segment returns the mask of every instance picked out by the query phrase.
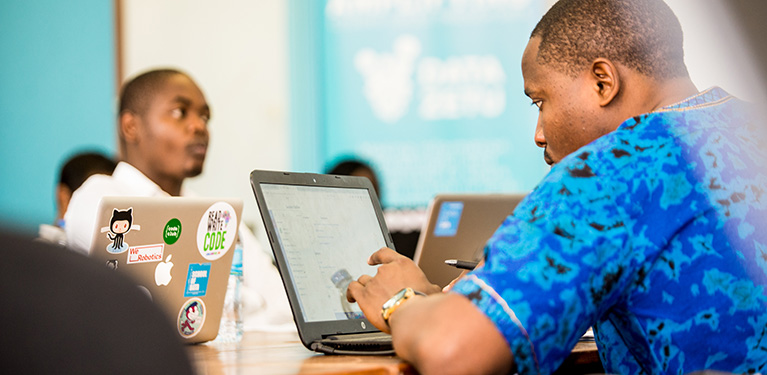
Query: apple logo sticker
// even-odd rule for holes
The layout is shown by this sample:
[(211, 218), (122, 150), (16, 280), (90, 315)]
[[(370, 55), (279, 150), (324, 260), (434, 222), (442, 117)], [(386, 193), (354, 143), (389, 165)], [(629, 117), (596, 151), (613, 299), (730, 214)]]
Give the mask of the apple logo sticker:
[(172, 278), (171, 271), (173, 264), (171, 261), (172, 254), (167, 257), (165, 262), (161, 262), (156, 266), (155, 273), (155, 281), (157, 286), (167, 286), (170, 282)]

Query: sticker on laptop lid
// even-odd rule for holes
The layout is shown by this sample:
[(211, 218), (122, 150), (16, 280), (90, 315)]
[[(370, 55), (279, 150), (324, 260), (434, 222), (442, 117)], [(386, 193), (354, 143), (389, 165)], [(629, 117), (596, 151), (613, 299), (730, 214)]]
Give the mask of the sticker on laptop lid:
[(149, 262), (158, 262), (163, 260), (164, 248), (165, 244), (151, 244), (149, 245), (137, 246), (129, 248), (126, 264), (144, 263)]
[(456, 235), (461, 217), (464, 204), (461, 202), (443, 202), (440, 207), (437, 221), (434, 230), (434, 235), (439, 237), (442, 236), (447, 237)]
[(171, 245), (176, 243), (180, 237), (181, 233), (181, 228), (182, 230), (180, 219), (174, 218), (167, 222), (164, 228), (163, 233), (163, 239), (166, 244)]
[(164, 262), (159, 262), (155, 269), (155, 282), (157, 286), (168, 286), (172, 279), (171, 271), (174, 265), (172, 261), (172, 254), (169, 254)]
[(120, 210), (115, 208), (110, 219), (110, 223), (108, 227), (103, 227), (100, 229), (101, 233), (109, 232), (105, 235), (113, 243), (107, 245), (106, 249), (109, 253), (116, 254), (122, 253), (129, 249), (129, 244), (124, 240), (127, 233), (132, 230), (140, 230), (140, 226), (133, 223), (133, 212), (131, 207), (126, 210)]
[(238, 221), (234, 208), (226, 202), (217, 202), (210, 206), (202, 217), (199, 224), (197, 234), (197, 243), (200, 254), (207, 260), (213, 261), (218, 259), (224, 255), (233, 245), (236, 234)]
[(193, 298), (186, 301), (182, 306), (179, 312), (178, 319), (178, 331), (183, 338), (191, 338), (197, 335), (202, 328), (205, 322), (206, 312), (205, 306), (202, 300), (198, 298)]
[(208, 281), (211, 268), (211, 263), (190, 263), (188, 270), (184, 297), (198, 297), (205, 296), (207, 292)]

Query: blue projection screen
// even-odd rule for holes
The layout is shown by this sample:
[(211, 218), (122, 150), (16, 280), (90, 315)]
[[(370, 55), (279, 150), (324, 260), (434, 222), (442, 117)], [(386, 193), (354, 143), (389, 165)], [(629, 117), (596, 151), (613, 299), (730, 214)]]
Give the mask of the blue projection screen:
[(531, 190), (548, 170), (533, 140), (537, 110), (524, 95), (520, 64), (521, 56), (533, 27), (544, 11), (543, 2), (531, 0), (503, 1), (441, 1), (437, 0), (387, 1), (327, 0), (324, 7), (323, 31), (322, 100), (325, 133), (322, 158), (329, 163), (348, 157), (356, 157), (370, 162), (381, 176), (383, 205), (389, 207), (424, 207), (437, 192), (519, 192)]

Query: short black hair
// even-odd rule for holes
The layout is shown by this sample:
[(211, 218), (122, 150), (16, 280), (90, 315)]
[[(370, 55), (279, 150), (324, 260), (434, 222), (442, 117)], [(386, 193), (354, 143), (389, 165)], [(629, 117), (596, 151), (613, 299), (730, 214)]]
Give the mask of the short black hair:
[(658, 79), (665, 79), (689, 76), (684, 62), (683, 37), (681, 25), (671, 9), (661, 0), (558, 0), (543, 17), (532, 32), (531, 37), (541, 37), (537, 60), (542, 63), (554, 65), (556, 69), (571, 76), (575, 76), (597, 58), (602, 57), (620, 63), (645, 75)]
[(357, 160), (343, 160), (335, 165), (327, 171), (327, 174), (338, 175), (350, 175), (354, 172), (360, 169), (364, 169), (373, 172), (372, 168), (367, 164), (361, 161)]
[(362, 171), (367, 171), (371, 177), (371, 181), (380, 201), (381, 197), (381, 193), (377, 174), (370, 163), (356, 158), (349, 158), (338, 161), (335, 165), (330, 168), (326, 168), (326, 174), (337, 175), (354, 175), (355, 172)]
[(120, 93), (118, 117), (127, 111), (140, 115), (144, 115), (148, 107), (149, 101), (154, 95), (156, 90), (171, 77), (179, 74), (189, 77), (186, 73), (175, 69), (165, 68), (167, 69), (157, 69), (145, 72), (135, 77), (124, 84)]
[(95, 152), (82, 152), (70, 157), (62, 166), (59, 178), (59, 183), (66, 186), (73, 192), (82, 185), (87, 178), (94, 174), (104, 174), (111, 175), (116, 166), (116, 162), (101, 153)]

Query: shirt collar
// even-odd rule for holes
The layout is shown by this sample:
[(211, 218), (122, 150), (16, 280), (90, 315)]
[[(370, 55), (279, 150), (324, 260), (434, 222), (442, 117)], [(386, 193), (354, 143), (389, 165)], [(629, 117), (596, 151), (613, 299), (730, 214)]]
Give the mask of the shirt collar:
[(682, 101), (662, 108), (655, 112), (674, 111), (682, 111), (688, 109), (693, 109), (705, 106), (715, 105), (733, 98), (731, 95), (721, 88), (715, 86), (705, 90)]
[(126, 162), (119, 162), (112, 174), (113, 179), (122, 185), (128, 187), (138, 195), (143, 196), (171, 196), (140, 171), (133, 166)]

